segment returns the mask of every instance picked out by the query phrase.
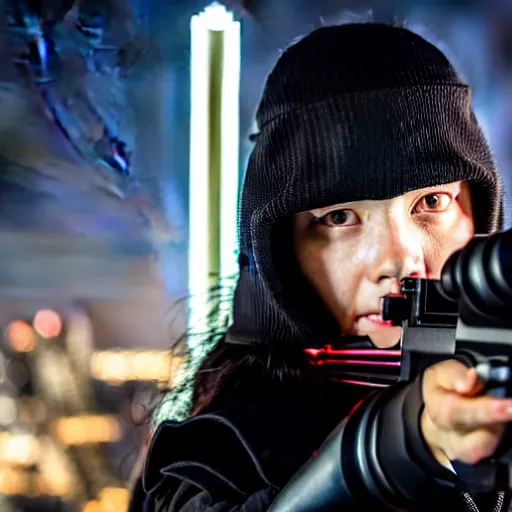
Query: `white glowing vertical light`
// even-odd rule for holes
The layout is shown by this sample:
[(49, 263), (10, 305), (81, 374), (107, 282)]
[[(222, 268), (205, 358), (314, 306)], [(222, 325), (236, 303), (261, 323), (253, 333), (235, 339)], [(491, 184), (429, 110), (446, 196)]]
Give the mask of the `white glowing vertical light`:
[(239, 97), (241, 52), (240, 51), (240, 23), (233, 20), (231, 15), (231, 20), (227, 25), (224, 31), (224, 62), (222, 96), (222, 111), (221, 150), (222, 154), (221, 175), (221, 277), (225, 278), (232, 276), (237, 273), (238, 269), (236, 254), (237, 245), (236, 224), (238, 201), (239, 175)]
[(208, 30), (205, 25), (204, 14), (191, 17), (191, 85), (190, 127), (189, 222), (189, 293), (193, 295), (204, 292), (205, 280), (208, 270), (208, 224), (205, 220), (208, 213), (208, 153), (209, 149), (208, 132)]
[[(237, 273), (236, 251), (237, 247), (236, 228), (239, 179), (239, 92), (240, 70), (240, 23), (233, 19), (233, 15), (218, 3), (213, 3), (202, 12), (191, 19), (191, 106), (190, 129), (189, 252), (189, 292), (191, 296), (204, 295), (210, 285), (208, 255), (210, 251), (208, 243), (212, 235), (220, 240), (220, 279), (229, 277)], [(221, 134), (215, 134), (221, 138), (220, 189), (219, 188), (220, 212), (219, 233), (209, 233), (209, 184), (210, 166), (209, 157), (210, 139), (209, 108), (210, 96), (209, 52), (210, 36), (212, 32), (222, 32), (223, 42), (222, 75), (222, 86), (219, 97), (215, 100), (221, 101)], [(189, 316), (189, 325), (193, 325), (204, 311), (198, 309)]]

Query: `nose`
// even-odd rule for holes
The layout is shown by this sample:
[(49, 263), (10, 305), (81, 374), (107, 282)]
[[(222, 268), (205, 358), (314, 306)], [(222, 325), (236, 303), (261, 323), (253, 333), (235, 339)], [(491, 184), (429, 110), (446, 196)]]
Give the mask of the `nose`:
[(375, 246), (373, 251), (374, 259), (370, 264), (369, 274), (372, 281), (376, 283), (389, 279), (399, 288), (399, 281), (405, 277), (426, 278), (426, 268), (421, 237), (415, 226), (389, 219), (386, 224), (379, 227), (375, 241)]

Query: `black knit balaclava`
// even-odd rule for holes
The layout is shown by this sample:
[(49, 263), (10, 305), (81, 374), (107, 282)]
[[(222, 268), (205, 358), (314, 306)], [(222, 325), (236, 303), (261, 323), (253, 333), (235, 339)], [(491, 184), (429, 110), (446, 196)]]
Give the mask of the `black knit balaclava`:
[(319, 347), (339, 337), (339, 328), (301, 276), (291, 247), (291, 218), (297, 213), (348, 201), (388, 199), (420, 188), (469, 179), (476, 233), (488, 233), (499, 228), (501, 220), (501, 200), (500, 183), (490, 150), (472, 111), (470, 90), (441, 51), (421, 37), (403, 28), (377, 24), (354, 24), (326, 27), (316, 30), (283, 52), (267, 79), (257, 114), (259, 132), (248, 165), (241, 195), (239, 225), (240, 253), (240, 274), (234, 297), (233, 321), (226, 338), (227, 342)]

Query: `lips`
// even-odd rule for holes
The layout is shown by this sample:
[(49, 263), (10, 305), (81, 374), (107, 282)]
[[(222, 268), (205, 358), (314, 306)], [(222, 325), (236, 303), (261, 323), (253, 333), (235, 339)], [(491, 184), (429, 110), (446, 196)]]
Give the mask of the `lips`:
[(366, 319), (372, 323), (381, 326), (386, 326), (384, 327), (392, 326), (392, 320), (384, 321), (381, 314), (370, 314), (365, 316)]
[(368, 313), (370, 314), (361, 315), (358, 319), (363, 319), (370, 323), (371, 324), (378, 327), (392, 327), (392, 321), (387, 321), (383, 320), (382, 315), (379, 313)]

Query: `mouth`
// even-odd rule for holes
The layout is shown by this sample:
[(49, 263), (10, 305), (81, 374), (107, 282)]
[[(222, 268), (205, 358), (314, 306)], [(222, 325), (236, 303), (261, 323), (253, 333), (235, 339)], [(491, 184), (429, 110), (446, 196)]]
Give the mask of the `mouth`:
[(378, 313), (370, 313), (372, 314), (363, 315), (359, 317), (359, 320), (365, 320), (371, 325), (378, 327), (393, 327), (391, 319), (387, 321), (382, 319), (382, 314)]
[(394, 326), (393, 325), (391, 320), (383, 320), (382, 315), (380, 314), (369, 314), (371, 315), (366, 315), (366, 319), (370, 322), (379, 326), (390, 327)]

